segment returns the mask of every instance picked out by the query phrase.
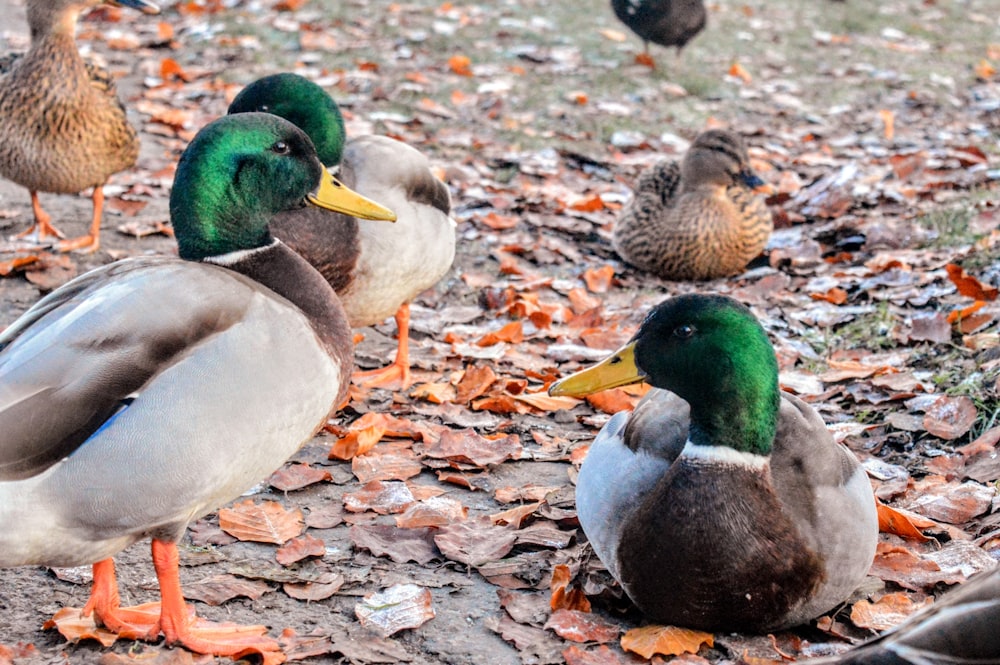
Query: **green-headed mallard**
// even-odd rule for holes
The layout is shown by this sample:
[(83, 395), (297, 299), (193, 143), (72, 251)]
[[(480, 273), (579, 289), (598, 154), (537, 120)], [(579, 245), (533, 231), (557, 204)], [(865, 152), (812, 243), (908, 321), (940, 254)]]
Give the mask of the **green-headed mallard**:
[(638, 607), (653, 621), (706, 630), (766, 631), (805, 622), (843, 602), (864, 578), (874, 557), (879, 529), (871, 484), (853, 454), (835, 443), (818, 414), (807, 404), (779, 389), (776, 356), (763, 328), (745, 306), (722, 296), (688, 295), (668, 299), (650, 312), (631, 341), (605, 361), (553, 384), (551, 394), (578, 396), (643, 380), (654, 386), (633, 412), (618, 413), (605, 425), (591, 446), (578, 477), (576, 497), (579, 520), (597, 555)]
[(38, 192), (75, 193), (93, 187), (93, 214), (89, 234), (58, 243), (60, 250), (85, 249), (94, 252), (98, 247), (103, 204), (103, 186), (111, 175), (134, 166), (139, 152), (139, 139), (117, 97), (113, 80), (107, 72), (82, 60), (75, 43), (76, 22), (82, 11), (105, 2), (132, 7), (147, 13), (159, 13), (158, 7), (147, 0), (27, 0), (27, 13), (31, 36), (31, 46), (23, 56), (8, 60), (5, 67), (0, 67), (0, 175), (28, 189), (30, 193), (35, 225), (21, 236), (36, 233), (38, 238), (63, 237), (51, 224), (39, 201)]
[[(179, 161), (169, 205), (181, 258), (149, 257), (121, 261), (86, 273), (45, 297), (0, 335), (0, 566), (73, 566), (94, 563), (94, 589), (85, 609), (111, 630), (152, 640), (160, 633), (196, 652), (234, 655), (249, 647), (263, 651), (277, 650), (276, 643), (261, 635), (231, 628), (193, 626), (186, 612), (177, 577), (177, 543), (189, 522), (234, 498), (277, 468), (321, 427), (346, 394), (352, 365), (352, 334), (342, 307), (328, 283), (304, 260), (270, 235), (267, 224), (275, 213), (306, 201), (339, 209), (339, 197), (353, 194), (333, 187), (307, 136), (292, 124), (266, 113), (220, 119), (201, 130)], [(112, 556), (127, 545), (150, 536), (162, 600), (158, 615), (143, 623), (142, 614), (119, 606)]]
[(615, 16), (644, 41), (644, 58), (637, 59), (645, 64), (652, 65), (653, 61), (649, 54), (649, 41), (666, 47), (675, 46), (679, 52), (689, 41), (705, 27), (707, 16), (702, 0), (610, 0)]
[(406, 144), (383, 136), (360, 136), (345, 142), (344, 120), (336, 103), (320, 86), (297, 74), (283, 73), (261, 78), (243, 89), (230, 105), (229, 112), (264, 111), (284, 117), (302, 128), (313, 141), (324, 164), (354, 190), (392, 209), (396, 214), (395, 224), (367, 223), (342, 215), (332, 224), (329, 213), (305, 208), (280, 214), (271, 225), (274, 233), (325, 275), (339, 295), (353, 327), (371, 326), (394, 314), (398, 329), (398, 346), (394, 362), (387, 367), (357, 374), (355, 378), (366, 385), (381, 385), (399, 381), (404, 388), (409, 384), (410, 368), (408, 352), (409, 300), (438, 282), (449, 270), (455, 254), (455, 223), (450, 217), (450, 197), (447, 187), (432, 174), (426, 157)]
[(820, 665), (983, 665), (1000, 663), (1000, 566), (990, 571), (979, 573), (957, 588), (948, 592), (927, 608), (919, 612), (900, 625), (871, 641), (837, 656), (799, 662)]
[(771, 215), (762, 198), (754, 194), (754, 189), (764, 184), (750, 167), (747, 151), (738, 135), (724, 130), (708, 130), (698, 136), (680, 164), (667, 160), (657, 163), (641, 174), (632, 201), (623, 210), (613, 230), (613, 244), (618, 254), (630, 264), (666, 279), (679, 280), (702, 280), (728, 276), (739, 272), (764, 249), (773, 227)]

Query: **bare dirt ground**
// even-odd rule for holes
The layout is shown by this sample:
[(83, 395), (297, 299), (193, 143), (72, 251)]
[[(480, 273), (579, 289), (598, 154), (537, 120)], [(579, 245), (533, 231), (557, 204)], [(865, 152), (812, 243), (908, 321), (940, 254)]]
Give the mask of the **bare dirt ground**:
[[(669, 294), (699, 290), (727, 293), (753, 306), (776, 341), (784, 384), (810, 400), (865, 463), (883, 500), (934, 520), (926, 544), (883, 534), (886, 547), (904, 548), (914, 561), (895, 570), (878, 561), (859, 598), (878, 600), (894, 590), (916, 603), (1000, 559), (996, 456), (999, 306), (987, 301), (965, 324), (946, 317), (974, 302), (948, 278), (945, 265), (956, 262), (986, 286), (1000, 284), (1000, 77), (1000, 24), (987, 2), (789, 3), (711, 3), (709, 28), (679, 57), (658, 49), (656, 71), (632, 63), (640, 42), (617, 23), (604, 1), (483, 3), (194, 0), (166, 6), (161, 17), (132, 17), (127, 11), (93, 14), (80, 24), (81, 48), (108, 63), (143, 138), (138, 168), (113, 178), (100, 253), (58, 260), (43, 256), (35, 271), (0, 279), (0, 326), (7, 325), (48, 290), (85, 269), (126, 256), (173, 252), (173, 240), (159, 234), (136, 238), (117, 231), (166, 221), (172, 164), (196, 129), (221, 113), (240, 86), (267, 72), (295, 69), (325, 84), (345, 107), (350, 133), (389, 132), (429, 153), (451, 188), (461, 241), (453, 270), (437, 288), (422, 295), (414, 307), (416, 385), (410, 392), (360, 392), (332, 425), (345, 428), (367, 412), (388, 413), (424, 428), (424, 440), (391, 439), (372, 452), (376, 471), (392, 465), (374, 454), (396, 445), (420, 471), (406, 481), (414, 498), (389, 507), (360, 491), (364, 465), (326, 459), (334, 435), (320, 434), (296, 458), (330, 477), (289, 492), (262, 483), (248, 499), (301, 509), (324, 553), (291, 565), (278, 563), (276, 545), (236, 541), (220, 531), (216, 514), (199, 521), (182, 547), (182, 580), (188, 592), (223, 603), (195, 602), (199, 615), (315, 634), (310, 662), (487, 664), (645, 662), (618, 647), (618, 634), (643, 623), (619, 598), (574, 522), (572, 479), (584, 447), (616, 404), (581, 403), (569, 410), (518, 399), (550, 379), (603, 356), (627, 338), (649, 308)], [(608, 242), (611, 225), (640, 168), (665, 155), (676, 156), (700, 129), (725, 124), (747, 137), (755, 165), (777, 192), (769, 199), (778, 227), (766, 253), (743, 276), (697, 285), (654, 280), (619, 262)], [(72, 645), (42, 625), (59, 607), (85, 604), (88, 571), (0, 570), (0, 644), (19, 645), (17, 663), (93, 662), (112, 655), (185, 660), (184, 652), (122, 641), (106, 648), (91, 640)], [(402, 582), (429, 589), (435, 617), (385, 639), (360, 624), (355, 611), (363, 596)], [(555, 566), (565, 563), (594, 602), (594, 615), (611, 629), (575, 640), (551, 621), (549, 585)], [(847, 607), (822, 631), (811, 625), (776, 636), (783, 651), (802, 658), (839, 648), (874, 632)], [(124, 603), (157, 599), (147, 543), (138, 543), (117, 557)], [(781, 660), (768, 637), (717, 635), (715, 645), (682, 662), (735, 662), (742, 654)], [(396, 528), (400, 512), (437, 492), (468, 512), (422, 528)], [(43, 204), (67, 234), (82, 233), (91, 214), (87, 197), (43, 195)], [(469, 448), (496, 434), (511, 447), (494, 459), (436, 455), (442, 428), (456, 432)], [(0, 234), (6, 237), (28, 226), (28, 193), (0, 180)], [(363, 368), (383, 364), (394, 349), (392, 323), (366, 330), (356, 357)], [(23, 2), (0, 0), (0, 48), (26, 48)], [(463, 380), (474, 368), (497, 376), (472, 395)], [(316, 601), (292, 598), (307, 583), (336, 591)], [(498, 343), (482, 336), (519, 321), (521, 339), (509, 329)], [(934, 560), (942, 574), (917, 577), (917, 562)], [(491, 517), (522, 506), (524, 515)]]

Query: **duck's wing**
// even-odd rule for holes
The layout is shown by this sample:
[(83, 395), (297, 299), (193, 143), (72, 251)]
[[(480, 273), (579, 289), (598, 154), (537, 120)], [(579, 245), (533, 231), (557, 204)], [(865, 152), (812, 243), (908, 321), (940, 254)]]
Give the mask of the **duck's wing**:
[[(0, 471), (0, 480), (13, 480), (37, 475), (75, 450), (114, 416), (150, 379), (200, 341), (232, 325), (241, 316), (246, 303), (226, 289), (192, 280), (211, 280), (212, 268), (168, 258), (147, 258), (116, 263), (87, 273), (45, 297), (0, 335)], [(157, 274), (156, 286), (149, 288), (149, 275)], [(164, 288), (170, 290), (169, 298), (162, 297)], [(177, 271), (171, 284), (170, 271)]]
[(632, 412), (620, 412), (607, 422), (591, 445), (577, 478), (576, 501), (579, 520), (595, 552), (614, 577), (620, 580), (617, 551), (620, 535), (631, 511), (666, 472), (683, 447), (687, 437), (689, 414), (688, 404), (667, 390), (651, 389)]
[(771, 461), (773, 485), (784, 510), (795, 524), (804, 543), (819, 555), (825, 566), (827, 575), (822, 587), (798, 613), (790, 618), (789, 623), (811, 619), (842, 601), (858, 586), (871, 566), (878, 540), (878, 520), (871, 484), (863, 467), (849, 450), (835, 442), (818, 413), (803, 401), (787, 393), (782, 393), (778, 425)]
[(838, 656), (808, 661), (826, 665), (980, 665), (1000, 663), (1000, 567), (973, 577), (956, 589), (948, 592), (927, 609), (918, 613), (896, 628), (867, 643)]

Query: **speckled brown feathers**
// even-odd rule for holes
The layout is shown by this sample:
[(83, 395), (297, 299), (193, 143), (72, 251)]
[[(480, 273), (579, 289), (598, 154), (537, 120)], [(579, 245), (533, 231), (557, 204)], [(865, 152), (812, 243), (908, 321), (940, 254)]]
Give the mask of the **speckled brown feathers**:
[(651, 42), (669, 47), (676, 46), (679, 50), (705, 27), (706, 21), (706, 11), (702, 0), (612, 0), (611, 5), (617, 17), (646, 43)]
[(673, 161), (662, 161), (640, 175), (633, 200), (623, 211), (613, 231), (613, 243), (616, 250), (628, 263), (666, 279), (683, 280), (701, 280), (722, 277), (738, 273), (763, 250), (773, 228), (771, 215), (761, 197), (755, 195), (752, 187), (760, 182), (750, 169), (747, 151), (736, 134), (720, 130), (709, 130), (699, 135), (680, 164)]

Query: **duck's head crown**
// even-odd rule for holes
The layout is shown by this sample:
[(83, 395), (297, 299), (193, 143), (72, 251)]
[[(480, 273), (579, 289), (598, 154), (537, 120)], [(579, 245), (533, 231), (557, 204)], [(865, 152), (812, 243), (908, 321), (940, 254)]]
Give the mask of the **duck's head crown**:
[(748, 154), (741, 138), (735, 133), (723, 130), (714, 129), (705, 131), (698, 135), (681, 162), (681, 178), (687, 188), (692, 189), (700, 185), (716, 185), (724, 187), (739, 184), (753, 188), (761, 182), (752, 171)]
[(773, 348), (763, 328), (747, 307), (730, 298), (717, 295), (690, 294), (672, 298), (655, 307), (646, 317), (632, 341), (635, 365), (651, 385), (672, 391), (689, 403), (691, 410), (691, 442), (702, 445), (725, 445), (742, 452), (769, 455), (776, 431), (780, 394), (778, 384), (778, 366)]
[(303, 130), (313, 142), (320, 159), (327, 167), (340, 164), (343, 155), (346, 134), (343, 117), (337, 104), (323, 88), (306, 78), (293, 73), (280, 73), (261, 78), (245, 87), (230, 104), (228, 114), (250, 112), (265, 112), (279, 116), (291, 122)]
[(275, 213), (299, 206), (319, 183), (324, 170), (308, 137), (294, 125), (276, 116), (262, 113), (249, 113), (220, 118), (203, 128), (190, 143), (179, 161), (170, 198), (170, 210), (181, 257), (196, 260), (267, 246), (273, 242), (267, 225)]

